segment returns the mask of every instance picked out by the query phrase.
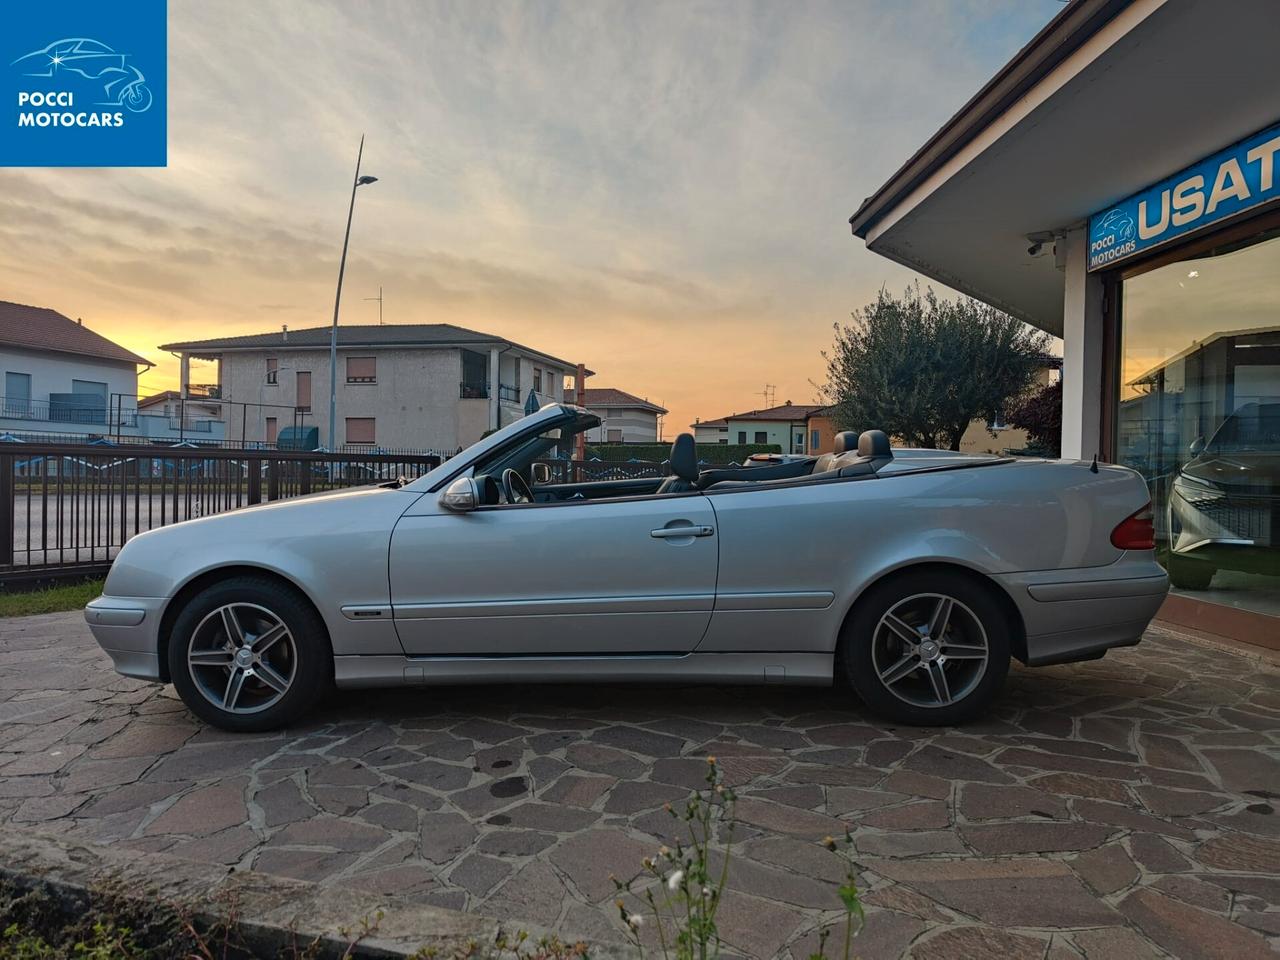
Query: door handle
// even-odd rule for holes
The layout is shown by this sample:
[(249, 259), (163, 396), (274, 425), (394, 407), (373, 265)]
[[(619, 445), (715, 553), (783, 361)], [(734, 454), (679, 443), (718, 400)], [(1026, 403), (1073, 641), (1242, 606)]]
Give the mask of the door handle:
[(666, 539), (704, 537), (713, 536), (714, 528), (710, 526), (671, 526), (650, 530), (651, 538)]

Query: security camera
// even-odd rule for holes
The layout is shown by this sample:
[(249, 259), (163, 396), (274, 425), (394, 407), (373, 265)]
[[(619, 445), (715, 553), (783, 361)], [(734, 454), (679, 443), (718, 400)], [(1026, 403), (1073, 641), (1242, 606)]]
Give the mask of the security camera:
[(1038, 241), (1031, 244), (1027, 249), (1027, 254), (1031, 257), (1039, 256), (1042, 250), (1043, 242)]

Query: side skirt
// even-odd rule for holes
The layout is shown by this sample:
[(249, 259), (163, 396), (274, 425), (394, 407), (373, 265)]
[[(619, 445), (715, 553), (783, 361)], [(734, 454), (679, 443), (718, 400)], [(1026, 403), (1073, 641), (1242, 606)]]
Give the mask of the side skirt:
[(341, 688), (484, 683), (575, 682), (647, 682), (651, 683), (782, 684), (825, 686), (832, 684), (834, 657), (828, 653), (692, 653), (680, 655), (585, 657), (566, 656), (490, 657), (335, 656), (335, 684)]

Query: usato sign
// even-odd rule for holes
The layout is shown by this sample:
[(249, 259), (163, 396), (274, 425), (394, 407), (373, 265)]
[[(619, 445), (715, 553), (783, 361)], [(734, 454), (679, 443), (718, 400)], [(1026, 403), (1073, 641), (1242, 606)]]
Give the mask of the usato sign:
[(167, 13), (165, 0), (131, 0), (126, 4), (105, 3), (100, 0), (48, 0), (42, 3), (13, 4), (5, 10), (5, 28), (0, 33), (0, 94), (8, 104), (0, 113), (0, 166), (165, 166), (167, 159)]
[(1089, 217), (1089, 271), (1104, 268), (1203, 227), (1280, 197), (1280, 123), (1248, 138), (1143, 191)]

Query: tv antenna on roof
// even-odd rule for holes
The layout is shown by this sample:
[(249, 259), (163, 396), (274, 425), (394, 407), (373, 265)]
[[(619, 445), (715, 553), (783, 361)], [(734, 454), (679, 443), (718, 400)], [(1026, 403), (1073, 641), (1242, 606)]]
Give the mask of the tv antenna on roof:
[(379, 293), (377, 297), (362, 298), (366, 301), (377, 301), (379, 304), (379, 326), (383, 325), (383, 289), (381, 285), (379, 287)]
[(776, 399), (776, 385), (769, 384), (765, 384), (764, 390), (761, 392), (764, 399), (764, 405), (765, 409), (772, 408)]

